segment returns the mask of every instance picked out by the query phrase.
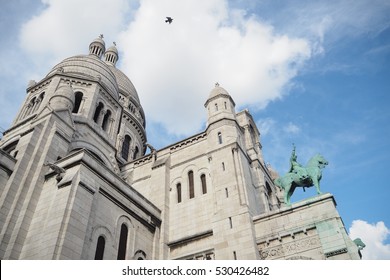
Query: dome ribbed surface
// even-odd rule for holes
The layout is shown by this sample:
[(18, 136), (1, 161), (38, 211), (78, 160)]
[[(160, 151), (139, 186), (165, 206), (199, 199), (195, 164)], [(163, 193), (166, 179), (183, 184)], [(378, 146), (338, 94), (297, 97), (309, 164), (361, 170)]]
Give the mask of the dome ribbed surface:
[(79, 56), (74, 56), (66, 59), (54, 66), (47, 76), (49, 76), (57, 71), (66, 73), (67, 74), (73, 74), (82, 78), (91, 78), (95, 80), (100, 80), (100, 81), (109, 93), (111, 95), (117, 100), (119, 100), (118, 90), (119, 90), (117, 81), (116, 76), (113, 72), (108, 65), (95, 56), (91, 55), (81, 55)]
[(139, 103), (140, 103), (139, 97), (137, 92), (133, 84), (130, 80), (122, 71), (118, 69), (113, 66), (109, 66), (110, 70), (112, 71), (116, 78), (117, 84), (118, 82), (119, 89), (122, 94), (127, 97), (131, 97)]

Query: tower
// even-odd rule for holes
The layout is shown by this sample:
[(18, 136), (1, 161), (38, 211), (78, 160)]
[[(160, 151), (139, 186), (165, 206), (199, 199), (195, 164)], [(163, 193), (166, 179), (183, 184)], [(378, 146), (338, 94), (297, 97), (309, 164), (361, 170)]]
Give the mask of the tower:
[[(213, 218), (213, 231), (216, 242), (216, 258), (231, 259), (256, 259), (260, 257), (256, 248), (255, 231), (252, 219), (254, 215), (269, 211), (268, 204), (275, 195), (276, 190), (271, 190), (272, 182), (264, 167), (259, 142), (259, 134), (251, 116), (247, 110), (237, 113), (235, 111), (235, 103), (229, 93), (217, 83), (210, 93), (205, 105), (208, 114), (207, 129), (208, 153), (210, 164), (210, 171), (216, 199), (216, 209)], [(268, 180), (269, 197), (265, 197), (263, 191)]]

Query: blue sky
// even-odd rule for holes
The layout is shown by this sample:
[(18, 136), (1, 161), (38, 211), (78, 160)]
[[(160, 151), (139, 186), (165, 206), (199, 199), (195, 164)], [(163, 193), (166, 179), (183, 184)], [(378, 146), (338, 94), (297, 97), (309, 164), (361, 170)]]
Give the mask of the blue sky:
[[(5, 131), (9, 127), (25, 95), (25, 90), (28, 80), (41, 80), (56, 63), (69, 56), (87, 53), (89, 43), (101, 33), (105, 34), (106, 48), (115, 40), (120, 53), (119, 68), (128, 75), (136, 87), (147, 118), (148, 141), (158, 149), (204, 130), (206, 115), (203, 105), (215, 82), (219, 82), (231, 95), (236, 102), (237, 111), (248, 107), (260, 129), (264, 158), (281, 174), (286, 173), (293, 142), (297, 148), (298, 161), (303, 164), (318, 151), (328, 159), (330, 165), (323, 170), (322, 190), (333, 194), (346, 227), (353, 237), (359, 236), (372, 246), (362, 251), (365, 258), (390, 258), (390, 219), (388, 165), (390, 153), (390, 2), (383, 0), (276, 1), (214, 0), (207, 1), (97, 0), (32, 0), (1, 1), (0, 18), (1, 41), (0, 50), (0, 129)], [(295, 201), (315, 195), (315, 190), (311, 188), (305, 191), (297, 191), (291, 200)], [(171, 25), (166, 25), (163, 20), (168, 15), (175, 19)]]

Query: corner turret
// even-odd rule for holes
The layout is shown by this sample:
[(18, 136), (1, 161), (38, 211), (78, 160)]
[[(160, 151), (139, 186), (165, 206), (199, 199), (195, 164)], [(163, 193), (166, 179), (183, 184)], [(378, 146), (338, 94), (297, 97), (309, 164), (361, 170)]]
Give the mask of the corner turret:
[(211, 91), (207, 100), (204, 105), (207, 109), (208, 115), (208, 119), (207, 124), (208, 126), (217, 121), (224, 119), (229, 119), (234, 120), (236, 119), (235, 115), (235, 103), (228, 92), (224, 88), (220, 87), (219, 83), (215, 83), (215, 88)]

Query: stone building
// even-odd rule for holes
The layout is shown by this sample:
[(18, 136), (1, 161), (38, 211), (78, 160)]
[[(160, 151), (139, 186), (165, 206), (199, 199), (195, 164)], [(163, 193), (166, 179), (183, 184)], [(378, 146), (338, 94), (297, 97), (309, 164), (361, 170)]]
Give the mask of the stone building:
[(99, 37), (89, 45), (89, 54), (70, 57), (57, 64), (40, 82), (29, 82), (26, 97), (12, 125), (4, 134), (0, 142), (0, 259), (359, 259), (359, 250), (347, 235), (332, 194), (325, 194), (288, 206), (283, 203), (281, 191), (273, 184), (272, 172), (264, 163), (258, 129), (248, 110), (236, 112), (234, 100), (226, 90), (216, 84), (205, 103), (208, 124), (204, 131), (158, 150), (148, 144), (145, 129), (145, 115), (136, 90), (131, 81), (116, 66), (119, 56), (115, 46), (105, 49), (103, 38)]

